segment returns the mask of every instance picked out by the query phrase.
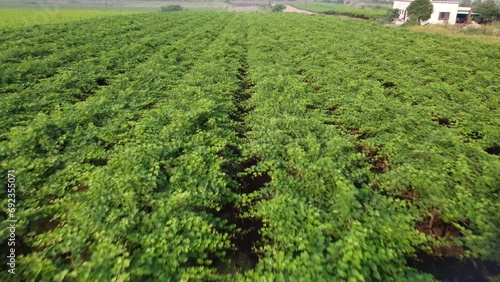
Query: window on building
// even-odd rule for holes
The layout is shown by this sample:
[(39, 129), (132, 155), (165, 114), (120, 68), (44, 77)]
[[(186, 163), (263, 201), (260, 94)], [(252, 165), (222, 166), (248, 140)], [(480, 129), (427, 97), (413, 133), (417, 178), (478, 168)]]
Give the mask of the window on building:
[(441, 12), (440, 11), (438, 20), (449, 20), (450, 14), (450, 12)]

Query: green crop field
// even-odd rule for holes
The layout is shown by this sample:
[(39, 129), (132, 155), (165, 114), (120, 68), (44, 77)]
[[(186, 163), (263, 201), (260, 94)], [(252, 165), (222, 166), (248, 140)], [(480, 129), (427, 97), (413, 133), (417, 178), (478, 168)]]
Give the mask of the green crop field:
[(20, 9), (0, 9), (0, 28), (7, 29), (18, 27), (27, 27), (39, 24), (45, 24), (49, 23), (56, 24), (68, 22), (114, 15), (123, 14), (122, 12), (111, 11), (87, 10), (68, 10), (36, 9), (32, 10)]
[(115, 15), (54, 24), (4, 27), (0, 32), (0, 154), (2, 171), (0, 249), (2, 258), (1, 281), (425, 281), (467, 279), (482, 281), (500, 275), (500, 46), (380, 26), (366, 21), (296, 14), (204, 12), (182, 12)]
[[(43, 13), (53, 15), (62, 15), (68, 18), (72, 15), (76, 18), (84, 16), (90, 12), (101, 15), (105, 12), (109, 15), (120, 12), (125, 13), (159, 12), (162, 6), (178, 4), (189, 10), (225, 10), (226, 2), (198, 0), (192, 0), (186, 1), (180, 0), (144, 1), (140, 2), (123, 0), (106, 0), (85, 1), (75, 0), (51, 2), (33, 1), (21, 1), (17, 2), (10, 0), (0, 0), (0, 11), (5, 10), (22, 10), (31, 12), (38, 11), (38, 13)], [(19, 19), (23, 19), (27, 17), (21, 14)], [(84, 13), (78, 14), (79, 11)], [(3, 17), (0, 17), (1, 22)]]

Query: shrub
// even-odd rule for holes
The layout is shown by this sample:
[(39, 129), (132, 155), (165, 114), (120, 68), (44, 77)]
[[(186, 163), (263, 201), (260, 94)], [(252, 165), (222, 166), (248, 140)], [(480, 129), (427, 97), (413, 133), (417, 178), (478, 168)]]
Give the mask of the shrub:
[(420, 25), (420, 23), (415, 19), (409, 18), (402, 26), (406, 27), (409, 26), (413, 26)]
[(397, 9), (392, 9), (387, 12), (386, 18), (385, 20), (390, 23), (394, 21), (394, 20), (398, 18), (399, 14), (399, 10)]
[(181, 11), (185, 9), (182, 6), (178, 5), (167, 5), (169, 6), (165, 6), (161, 7), (161, 11), (166, 12), (170, 12)]
[(487, 1), (480, 2), (473, 7), (473, 12), (481, 13), (480, 14), (480, 15), (476, 17), (481, 24), (494, 22), (495, 21), (499, 21), (500, 19), (500, 4), (497, 3), (493, 0), (485, 0)]
[(274, 5), (272, 8), (272, 12), (284, 12), (282, 11), (286, 9), (286, 5), (282, 4), (276, 4), (278, 5)]
[(408, 13), (409, 17), (415, 19), (418, 23), (419, 24), (423, 21), (424, 21), (428, 20), (433, 12), (433, 6), (430, 1), (431, 0), (414, 0), (408, 7)]

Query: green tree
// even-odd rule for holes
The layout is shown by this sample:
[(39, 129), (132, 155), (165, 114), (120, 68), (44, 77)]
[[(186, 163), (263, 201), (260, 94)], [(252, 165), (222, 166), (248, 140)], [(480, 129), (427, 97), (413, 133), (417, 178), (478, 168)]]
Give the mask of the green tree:
[(419, 25), (422, 21), (428, 20), (430, 18), (433, 11), (433, 6), (430, 0), (415, 0), (409, 5), (408, 10), (408, 14), (411, 19), (416, 21)]
[(480, 23), (491, 23), (491, 22), (500, 20), (500, 4), (495, 2), (494, 0), (485, 0), (487, 1), (482, 1), (476, 4), (473, 8), (473, 12), (478, 13), (481, 15), (476, 17), (474, 18), (477, 18)]
[(161, 11), (166, 12), (173, 12), (185, 10), (184, 9), (182, 6), (178, 5), (167, 5), (169, 6), (165, 6), (161, 7)]
[(471, 3), (472, 5), (472, 0), (461, 0), (461, 1), (459, 5), (461, 7), (470, 7)]
[(281, 12), (286, 9), (286, 6), (283, 4), (277, 4), (272, 7), (272, 12)]

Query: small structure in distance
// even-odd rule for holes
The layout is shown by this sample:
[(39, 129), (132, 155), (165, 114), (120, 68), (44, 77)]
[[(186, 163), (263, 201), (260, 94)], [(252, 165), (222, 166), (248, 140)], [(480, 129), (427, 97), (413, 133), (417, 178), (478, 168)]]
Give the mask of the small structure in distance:
[[(433, 1), (431, 0), (433, 7), (433, 12), (431, 16), (427, 21), (423, 21), (422, 24), (442, 24), (447, 23), (449, 24), (462, 23), (466, 22), (467, 17), (471, 8), (469, 7), (459, 7), (460, 2), (453, 0), (448, 1), (444, 0), (437, 0)], [(394, 0), (393, 8), (399, 10), (399, 15), (396, 20), (396, 24), (403, 24), (409, 19), (408, 14), (407, 7), (411, 4), (412, 0)], [(472, 13), (472, 15), (479, 15), (476, 13)]]

